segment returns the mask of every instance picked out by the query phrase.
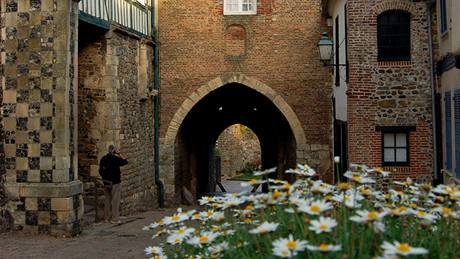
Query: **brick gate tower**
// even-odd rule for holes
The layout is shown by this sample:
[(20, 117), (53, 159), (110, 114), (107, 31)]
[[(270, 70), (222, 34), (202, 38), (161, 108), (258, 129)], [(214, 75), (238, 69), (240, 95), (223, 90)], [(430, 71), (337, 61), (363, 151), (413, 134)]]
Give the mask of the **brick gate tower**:
[(325, 178), (330, 178), (331, 161), (332, 112), (330, 78), (329, 71), (321, 63), (317, 47), (322, 31), (326, 30), (321, 12), (321, 0), (297, 1), (253, 0), (170, 1), (158, 0), (158, 21), (160, 49), (161, 109), (161, 173), (166, 186), (167, 200), (179, 200), (184, 187), (196, 195), (214, 191), (211, 159), (214, 144), (221, 132), (233, 124), (240, 123), (249, 127), (256, 133), (261, 143), (263, 168), (277, 166), (279, 171), (294, 166), (296, 162), (307, 162)]

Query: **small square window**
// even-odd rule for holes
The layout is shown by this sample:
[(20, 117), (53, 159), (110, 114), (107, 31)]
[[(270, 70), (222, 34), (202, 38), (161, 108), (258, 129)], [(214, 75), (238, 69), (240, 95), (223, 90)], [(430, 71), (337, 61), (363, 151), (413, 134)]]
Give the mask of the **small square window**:
[(396, 132), (392, 132), (390, 133), (383, 133), (383, 165), (388, 165), (392, 166), (397, 165), (407, 165), (409, 161), (408, 154), (408, 132), (404, 132), (400, 133)]
[(410, 131), (415, 131), (415, 127), (407, 126), (401, 126), (397, 127), (377, 127), (376, 130), (382, 132), (382, 166), (409, 166), (410, 162), (409, 157), (409, 137)]
[(224, 0), (224, 15), (252, 15), (257, 14), (257, 0)]

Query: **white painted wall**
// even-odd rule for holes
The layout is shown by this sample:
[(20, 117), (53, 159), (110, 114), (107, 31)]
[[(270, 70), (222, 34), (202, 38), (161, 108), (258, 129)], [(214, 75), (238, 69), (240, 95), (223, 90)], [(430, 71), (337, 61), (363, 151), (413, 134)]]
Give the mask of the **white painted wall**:
[[(337, 16), (339, 19), (339, 57), (340, 59), (339, 64), (346, 64), (346, 58), (345, 25), (345, 6), (348, 0), (334, 0), (329, 2), (328, 9), (328, 13), (332, 18), (333, 30), (333, 39), (334, 45), (336, 36), (335, 21)], [(346, 93), (347, 89), (346, 76), (346, 66), (340, 66), (338, 70), (340, 74), (340, 85), (338, 86), (335, 85), (335, 73), (333, 73), (332, 78), (333, 85), (332, 86), (334, 90), (333, 92), (336, 102), (336, 108), (335, 115), (338, 120), (347, 121), (347, 98)], [(335, 63), (335, 59), (331, 62)], [(334, 52), (335, 50), (335, 44), (334, 46)]]

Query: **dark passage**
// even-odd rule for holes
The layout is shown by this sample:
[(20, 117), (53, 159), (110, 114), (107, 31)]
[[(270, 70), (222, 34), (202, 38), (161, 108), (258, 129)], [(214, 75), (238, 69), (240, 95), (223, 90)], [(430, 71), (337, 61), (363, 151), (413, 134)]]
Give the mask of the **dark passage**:
[(185, 118), (177, 136), (175, 150), (175, 179), (177, 194), (179, 196), (183, 186), (197, 196), (202, 194), (216, 192), (216, 179), (214, 167), (214, 151), (216, 140), (227, 127), (239, 123), (251, 128), (260, 140), (263, 168), (278, 167), (278, 178), (283, 177), (282, 172), (286, 169), (294, 167), (296, 160), (296, 143), (291, 128), (283, 115), (269, 99), (251, 88), (238, 84), (229, 84), (214, 91), (197, 103)]

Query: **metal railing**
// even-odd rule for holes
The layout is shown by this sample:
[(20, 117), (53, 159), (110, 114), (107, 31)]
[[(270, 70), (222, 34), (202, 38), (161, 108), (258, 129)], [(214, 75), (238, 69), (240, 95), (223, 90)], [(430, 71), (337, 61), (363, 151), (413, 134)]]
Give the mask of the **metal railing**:
[(81, 0), (79, 3), (79, 12), (80, 10), (79, 18), (86, 22), (108, 29), (113, 22), (128, 30), (136, 33), (148, 36), (152, 36), (152, 7), (147, 5), (143, 5), (134, 0)]

